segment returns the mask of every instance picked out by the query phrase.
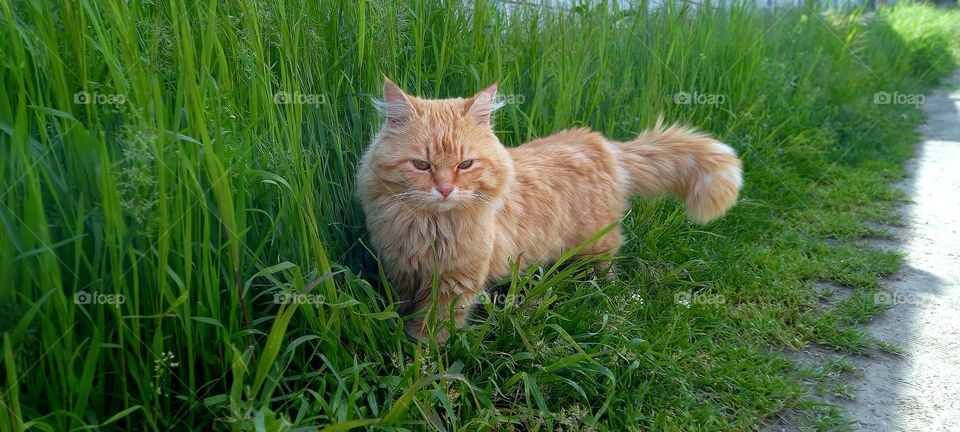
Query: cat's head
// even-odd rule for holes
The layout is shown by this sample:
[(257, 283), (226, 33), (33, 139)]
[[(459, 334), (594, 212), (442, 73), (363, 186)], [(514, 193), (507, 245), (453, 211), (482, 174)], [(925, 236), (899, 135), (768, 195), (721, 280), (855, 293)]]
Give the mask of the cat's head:
[(394, 197), (415, 209), (435, 211), (489, 207), (497, 205), (513, 178), (513, 165), (510, 156), (493, 132), (491, 116), (496, 107), (496, 84), (489, 86), (470, 98), (438, 99), (423, 99), (405, 94), (398, 86), (388, 80), (384, 84), (383, 110), (387, 120), (364, 158), (360, 181), (361, 195), (366, 199), (377, 197)]

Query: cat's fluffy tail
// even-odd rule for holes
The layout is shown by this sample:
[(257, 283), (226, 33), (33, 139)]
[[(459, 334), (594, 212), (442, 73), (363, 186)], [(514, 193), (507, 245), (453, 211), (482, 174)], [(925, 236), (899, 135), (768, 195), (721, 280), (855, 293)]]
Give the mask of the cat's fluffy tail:
[(660, 118), (654, 127), (642, 133), (633, 141), (614, 143), (628, 192), (633, 196), (653, 197), (659, 195), (671, 195), (685, 201), (687, 217), (698, 223), (706, 223), (722, 215), (735, 204), (742, 184), (742, 163), (733, 148), (715, 140), (708, 135), (691, 128), (675, 125), (666, 127)]

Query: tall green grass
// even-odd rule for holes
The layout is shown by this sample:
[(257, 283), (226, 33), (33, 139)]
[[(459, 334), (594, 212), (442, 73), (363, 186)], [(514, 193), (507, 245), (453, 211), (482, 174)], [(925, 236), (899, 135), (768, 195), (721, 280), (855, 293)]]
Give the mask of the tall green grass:
[[(326, 0), (167, 2), (17, 0), (0, 3), (0, 330), (4, 335), (0, 392), (0, 431), (31, 429), (281, 430), (287, 425), (412, 430), (748, 429), (789, 408), (798, 408), (821, 426), (842, 421), (833, 408), (808, 404), (791, 361), (779, 351), (817, 343), (856, 352), (871, 343), (847, 314), (821, 311), (811, 285), (821, 278), (855, 287), (863, 301), (897, 265), (896, 257), (845, 243), (826, 245), (825, 236), (845, 241), (876, 233), (864, 220), (892, 221), (891, 202), (898, 197), (884, 183), (898, 175), (918, 117), (915, 107), (874, 104), (876, 92), (916, 92), (949, 68), (919, 74), (915, 44), (890, 24), (905, 8), (870, 17), (791, 9), (769, 12), (738, 5), (727, 10), (676, 5), (649, 11), (647, 7), (503, 8), (499, 2)], [(476, 311), (476, 324), (455, 333), (445, 348), (414, 343), (405, 337), (389, 289), (364, 241), (363, 219), (352, 190), (355, 163), (381, 122), (372, 104), (386, 75), (414, 93), (429, 97), (464, 96), (497, 79), (509, 105), (498, 113), (497, 132), (508, 146), (570, 126), (585, 125), (626, 140), (662, 114), (711, 130), (738, 149), (748, 167), (742, 202), (728, 217), (707, 227), (690, 226), (675, 202), (638, 203), (625, 224), (631, 240), (619, 258), (619, 282), (608, 284), (591, 279), (578, 262), (519, 274), (498, 290), (521, 299)], [(718, 104), (678, 104), (680, 93), (722, 96)], [(310, 302), (284, 305), (275, 298), (297, 292)], [(276, 103), (279, 92), (316, 104)], [(93, 304), (121, 294), (123, 304)]]
[(960, 10), (954, 9), (933, 8), (922, 5), (903, 3), (891, 9), (881, 10), (885, 18), (910, 47), (911, 62), (914, 68), (914, 74), (934, 81), (952, 71), (957, 65), (957, 60), (960, 56)]

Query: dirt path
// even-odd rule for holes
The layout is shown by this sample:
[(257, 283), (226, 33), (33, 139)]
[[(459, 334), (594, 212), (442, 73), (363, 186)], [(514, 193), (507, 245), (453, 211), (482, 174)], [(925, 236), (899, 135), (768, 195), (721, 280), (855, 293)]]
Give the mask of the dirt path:
[(923, 108), (929, 119), (920, 130), (924, 139), (918, 146), (915, 158), (908, 163), (909, 178), (901, 185), (913, 200), (902, 208), (904, 227), (894, 229), (899, 241), (895, 248), (905, 254), (904, 268), (885, 285), (897, 305), (879, 316), (866, 327), (869, 332), (883, 341), (902, 344), (903, 355), (880, 355), (853, 360), (863, 369), (863, 378), (849, 383), (858, 388), (855, 400), (845, 403), (855, 430), (882, 431), (960, 431), (960, 91), (960, 72), (939, 90), (927, 96)]

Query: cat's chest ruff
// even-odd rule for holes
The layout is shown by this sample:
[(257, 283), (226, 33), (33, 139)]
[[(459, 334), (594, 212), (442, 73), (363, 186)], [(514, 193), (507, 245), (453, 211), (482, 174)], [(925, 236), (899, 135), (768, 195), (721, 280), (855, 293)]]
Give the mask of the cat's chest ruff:
[(409, 232), (412, 237), (420, 242), (431, 243), (435, 243), (439, 246), (450, 247), (454, 247), (458, 240), (463, 240), (470, 237), (471, 231), (470, 222), (453, 216), (442, 214), (420, 214), (418, 215), (412, 215), (402, 224), (398, 228)]
[(482, 218), (478, 219), (475, 215), (462, 216), (455, 213), (420, 213), (406, 215), (393, 221), (393, 228), (399, 236), (407, 240), (396, 245), (398, 253), (416, 261), (432, 261), (436, 259), (441, 262), (471, 257), (491, 247), (490, 232), (492, 220), (485, 223)]

